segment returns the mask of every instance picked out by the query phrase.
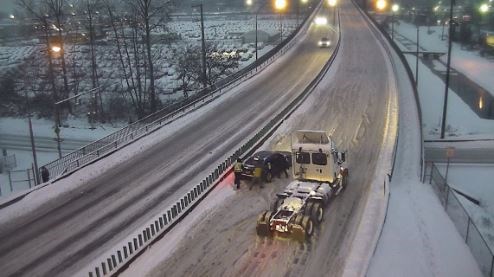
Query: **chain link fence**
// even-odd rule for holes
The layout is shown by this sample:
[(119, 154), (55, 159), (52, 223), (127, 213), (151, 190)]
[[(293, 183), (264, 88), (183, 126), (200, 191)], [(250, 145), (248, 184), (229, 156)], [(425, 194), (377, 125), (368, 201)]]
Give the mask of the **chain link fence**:
[(436, 166), (433, 162), (427, 162), (427, 172), (430, 174), (425, 176), (425, 180), (429, 177), (429, 182), (449, 216), (455, 225), (459, 233), (468, 245), (482, 272), (485, 276), (494, 277), (494, 255), (492, 250), (486, 240), (486, 239), (474, 222), (458, 198), (458, 195), (453, 188), (451, 188)]

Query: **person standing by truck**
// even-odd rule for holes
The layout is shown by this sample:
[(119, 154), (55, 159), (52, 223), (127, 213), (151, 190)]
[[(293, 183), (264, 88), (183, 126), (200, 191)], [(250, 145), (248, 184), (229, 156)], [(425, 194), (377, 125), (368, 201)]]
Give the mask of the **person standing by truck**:
[(242, 160), (239, 158), (238, 157), (234, 165), (234, 174), (235, 178), (234, 182), (236, 186), (236, 189), (239, 189), (240, 187), (240, 179), (243, 168)]
[(262, 177), (262, 168), (258, 166), (256, 166), (253, 171), (253, 175), (252, 180), (250, 185), (249, 190), (251, 190), (253, 185), (256, 184), (260, 184), (260, 188), (263, 188), (263, 184), (261, 179)]

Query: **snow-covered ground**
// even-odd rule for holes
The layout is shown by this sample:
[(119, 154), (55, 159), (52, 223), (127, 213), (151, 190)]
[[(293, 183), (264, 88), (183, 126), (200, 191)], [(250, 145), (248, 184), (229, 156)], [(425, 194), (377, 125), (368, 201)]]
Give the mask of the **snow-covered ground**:
[[(402, 172), (403, 167), (397, 166), (395, 176), (391, 184), (391, 194), (386, 223), (368, 275), (373, 276), (482, 276), (478, 263), (484, 261), (474, 260), (471, 253), (481, 251), (474, 243), (472, 250), (467, 246), (457, 227), (454, 223), (459, 219), (449, 217), (429, 184), (420, 182), (416, 175), (413, 179), (410, 172)], [(485, 240), (492, 240), (493, 188), (491, 180), (494, 176), (493, 165), (483, 164), (451, 164), (447, 179), (452, 186), (480, 200), (482, 204), (480, 208), (461, 196), (456, 195), (483, 234)], [(418, 89), (422, 112), (422, 124), (424, 139), (438, 139), (444, 98), (444, 82), (420, 61), (419, 66), (419, 85)], [(494, 120), (482, 119), (450, 88), (448, 106), (446, 135), (448, 139), (454, 137), (460, 139), (493, 138), (494, 134)], [(492, 75), (494, 64), (491, 59), (481, 58), (477, 52), (465, 50), (457, 43), (453, 44), (452, 67), (483, 87), (492, 94), (494, 90)], [(420, 27), (420, 43), (422, 50), (446, 52), (447, 41), (441, 41), (441, 27), (431, 27), (432, 32), (429, 34), (426, 27)], [(416, 42), (416, 26), (401, 22), (395, 25), (396, 32), (412, 41)], [(412, 158), (420, 152), (405, 148), (403, 154)], [(415, 71), (415, 56), (406, 55), (412, 71)], [(405, 117), (400, 120), (400, 128), (410, 124), (410, 118)], [(406, 45), (401, 45), (398, 39), (394, 39), (402, 49), (406, 49)], [(440, 170), (445, 174), (445, 165), (439, 165)], [(488, 253), (483, 253), (486, 260), (492, 259)], [(439, 66), (444, 69), (443, 65), (436, 62), (434, 66)], [(401, 103), (401, 110), (409, 107)], [(400, 142), (404, 139), (400, 129)], [(480, 143), (471, 142), (473, 148)], [(480, 99), (479, 108), (483, 105)], [(412, 148), (407, 142), (407, 148)], [(398, 158), (398, 164), (403, 160)], [(441, 58), (444, 62), (446, 57)]]
[[(468, 50), (460, 44), (454, 42), (452, 46), (452, 53), (451, 66), (464, 74), (494, 95), (494, 79), (492, 75), (494, 71), (494, 59), (491, 57), (481, 57), (478, 51)], [(420, 46), (426, 51), (434, 51), (447, 53), (447, 46), (448, 42), (447, 37), (448, 32), (447, 25), (445, 29), (444, 40), (442, 38), (442, 26), (432, 26), (429, 28), (423, 26), (419, 28), (419, 38)], [(394, 28), (396, 32), (414, 42), (416, 42), (417, 31), (415, 25), (403, 21), (399, 21), (399, 24), (395, 24)], [(446, 62), (448, 56), (444, 54), (441, 58), (442, 61)], [(428, 31), (430, 29), (430, 34)]]
[[(438, 139), (440, 134), (445, 85), (441, 78), (434, 74), (430, 68), (425, 65), (422, 61), (419, 61), (419, 85), (418, 90), (421, 103), (424, 139)], [(480, 118), (451, 88), (449, 92), (448, 107), (446, 121), (446, 137), (453, 137), (472, 138), (479, 137), (494, 137), (494, 120)], [(470, 77), (470, 73), (475, 76), (474, 81), (479, 83), (489, 85), (483, 88), (493, 94), (494, 92), (494, 84), (491, 84), (493, 78), (488, 74), (494, 72), (494, 62), (488, 59), (479, 57), (475, 57), (475, 52), (463, 50), (459, 45), (455, 44), (452, 54), (453, 67), (460, 72)], [(428, 35), (426, 31), (428, 29), (422, 26), (420, 42), (421, 46), (430, 51), (445, 51), (445, 42), (440, 40), (440, 34), (435, 33)], [(395, 26), (395, 31), (413, 41), (415, 41), (416, 28), (412, 25), (402, 22), (399, 26)], [(406, 55), (409, 64), (413, 72), (415, 72), (415, 56), (410, 54)], [(487, 109), (485, 101), (480, 98), (478, 104), (480, 108)], [(476, 68), (481, 74), (472, 73), (469, 66)], [(436, 68), (440, 69), (444, 68), (443, 64), (436, 63)], [(394, 40), (403, 49), (407, 48), (397, 40)], [(433, 29), (438, 27), (430, 27)]]
[[(76, 140), (82, 145), (99, 139), (116, 131), (125, 125), (125, 123), (105, 124), (97, 124), (93, 130), (87, 120), (73, 119), (69, 119), (64, 122), (64, 127), (61, 128), (60, 135), (62, 139), (67, 141)], [(8, 155), (15, 155), (16, 166), (10, 170), (19, 171), (23, 171), (12, 174), (11, 178), (14, 180), (27, 180), (27, 174), (24, 170), (31, 168), (34, 162), (32, 152), (28, 150), (16, 148), (12, 149), (9, 144), (4, 145), (0, 144), (0, 149), (6, 149)], [(5, 144), (8, 140), (7, 136), (14, 138), (17, 136), (29, 138), (29, 127), (27, 119), (17, 118), (0, 118), (0, 137)], [(33, 118), (32, 121), (34, 138), (46, 140), (52, 139), (54, 141), (56, 137), (53, 127), (53, 122), (45, 119), (37, 119)], [(11, 191), (8, 173), (6, 171), (0, 174), (0, 199), (15, 191), (23, 190), (30, 187), (27, 181), (13, 183)], [(57, 150), (55, 146), (51, 151), (36, 151), (38, 164), (40, 166), (58, 158)], [(67, 150), (62, 152), (67, 155)], [(64, 141), (61, 145), (65, 145)]]
[[(461, 237), (430, 186), (420, 181), (421, 173), (420, 163), (421, 147), (420, 125), (412, 89), (403, 68), (398, 75), (400, 82), (400, 112), (399, 135), (395, 166), (392, 180), (390, 184), (390, 197), (388, 205), (387, 215), (379, 242), (367, 273), (370, 277), (379, 276), (482, 276), (478, 266), (469, 249)], [(394, 61), (399, 61), (396, 56)], [(434, 88), (434, 83), (429, 84)]]

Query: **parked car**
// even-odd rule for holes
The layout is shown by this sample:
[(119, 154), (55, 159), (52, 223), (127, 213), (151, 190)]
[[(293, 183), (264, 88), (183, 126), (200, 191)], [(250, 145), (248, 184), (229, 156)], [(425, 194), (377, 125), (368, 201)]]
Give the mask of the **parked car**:
[[(262, 170), (262, 181), (268, 182), (272, 181), (273, 176), (281, 176), (281, 174), (284, 174), (284, 170), (288, 170), (291, 166), (291, 152), (259, 151), (246, 160), (243, 164), (243, 171), (241, 175), (245, 179), (251, 179), (253, 176), (254, 169), (259, 166)], [(271, 163), (271, 172), (268, 172), (268, 163)]]

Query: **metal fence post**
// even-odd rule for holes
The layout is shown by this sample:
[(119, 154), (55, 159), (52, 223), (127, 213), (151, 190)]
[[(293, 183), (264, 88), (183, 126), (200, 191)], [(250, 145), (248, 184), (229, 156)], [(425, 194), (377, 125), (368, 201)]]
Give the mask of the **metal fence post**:
[(492, 259), (490, 272), (490, 276), (492, 277), (494, 272), (493, 270), (494, 266), (494, 255), (490, 254), (492, 255)]
[(447, 211), (449, 197), (449, 193), (450, 189), (449, 185), (446, 184), (446, 191), (445, 206), (445, 210)]
[(465, 243), (468, 245), (468, 238), (471, 220), (470, 216), (468, 216), (467, 230), (466, 233)]
[(30, 189), (31, 187), (31, 178), (30, 174), (29, 169), (26, 169), (27, 179), (29, 187)]
[(8, 176), (9, 182), (10, 192), (13, 192), (12, 180), (11, 171), (6, 171), (8, 172)]
[(434, 163), (431, 163), (431, 170), (429, 184), (433, 183), (432, 182), (433, 167)]

